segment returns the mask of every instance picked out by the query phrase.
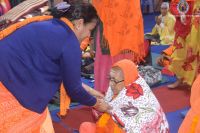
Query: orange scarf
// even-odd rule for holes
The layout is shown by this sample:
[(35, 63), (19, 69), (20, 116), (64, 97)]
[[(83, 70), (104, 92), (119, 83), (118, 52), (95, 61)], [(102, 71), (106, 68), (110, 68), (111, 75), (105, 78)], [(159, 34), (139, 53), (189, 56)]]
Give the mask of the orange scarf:
[[(35, 22), (48, 20), (53, 18), (53, 16), (35, 16), (37, 17), (28, 18), (25, 20), (21, 22), (18, 22), (1, 31), (0, 32), (0, 40), (6, 37), (18, 29), (30, 23)], [(61, 18), (62, 21), (65, 22), (73, 31), (73, 25), (69, 20), (65, 18)]]
[(143, 20), (140, 7), (140, 0), (131, 0), (127, 1), (121, 0), (93, 0), (93, 4), (96, 8), (99, 16), (103, 23), (103, 34), (106, 39), (107, 39), (110, 50), (110, 52), (111, 56), (115, 56), (119, 54), (133, 53), (134, 60), (139, 60), (143, 58), (144, 54), (143, 49), (144, 37), (143, 24)]
[(131, 61), (127, 59), (122, 59), (124, 60), (119, 61), (112, 66), (117, 66), (121, 68), (123, 72), (124, 76), (125, 87), (126, 86), (127, 86), (135, 81), (138, 77), (138, 73), (137, 66)]

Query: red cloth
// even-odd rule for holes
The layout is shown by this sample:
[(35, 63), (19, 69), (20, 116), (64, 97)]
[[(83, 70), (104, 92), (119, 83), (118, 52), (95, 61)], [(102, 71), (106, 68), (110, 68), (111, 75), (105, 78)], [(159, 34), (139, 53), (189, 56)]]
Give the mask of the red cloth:
[(168, 76), (173, 76), (176, 75), (172, 72), (166, 67), (164, 67), (161, 72), (163, 73), (161, 74), (170, 75)]
[(190, 26), (191, 20), (191, 18), (193, 6), (193, 1), (187, 1), (187, 2), (189, 5), (189, 9), (187, 13), (186, 14), (186, 23), (185, 25), (181, 23), (180, 17), (180, 13), (178, 12), (177, 7), (178, 2), (174, 1), (172, 1), (170, 5), (170, 10), (173, 15), (175, 15), (176, 19), (176, 23), (175, 24), (174, 29), (176, 33), (176, 34), (175, 38), (179, 36), (183, 38), (185, 38), (189, 33), (191, 29), (191, 24)]
[(101, 51), (100, 44), (100, 34), (98, 31), (97, 36), (97, 41), (96, 52), (94, 68), (95, 87), (95, 89), (101, 92), (105, 93), (107, 91), (109, 84), (109, 82), (108, 75), (111, 68), (112, 64), (111, 56), (109, 55), (103, 55)]

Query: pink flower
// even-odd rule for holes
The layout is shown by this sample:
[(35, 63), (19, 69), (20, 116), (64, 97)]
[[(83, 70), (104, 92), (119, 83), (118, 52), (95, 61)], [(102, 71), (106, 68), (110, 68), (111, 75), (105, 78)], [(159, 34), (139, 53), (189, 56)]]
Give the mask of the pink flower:
[(157, 113), (154, 117), (154, 119), (150, 122), (144, 124), (141, 130), (141, 133), (161, 133), (159, 132), (164, 133), (169, 133), (169, 130), (167, 126), (165, 129), (161, 129), (161, 126), (166, 124), (167, 123), (163, 118), (164, 113), (163, 112), (161, 108), (159, 109), (158, 109)]

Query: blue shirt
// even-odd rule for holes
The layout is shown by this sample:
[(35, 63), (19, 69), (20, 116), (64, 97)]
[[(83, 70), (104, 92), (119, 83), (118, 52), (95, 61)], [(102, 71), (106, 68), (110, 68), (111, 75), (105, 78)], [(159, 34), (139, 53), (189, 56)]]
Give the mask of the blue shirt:
[(62, 80), (68, 94), (72, 99), (85, 105), (91, 106), (96, 103), (96, 99), (92, 96), (87, 93), (82, 87), (81, 77), (80, 73), (81, 63), (81, 56), (80, 45), (74, 33), (63, 21), (56, 19), (51, 19), (47, 21), (35, 22), (31, 23), (17, 30), (11, 34), (7, 37), (0, 41), (0, 80), (24, 107), (30, 110), (34, 111), (38, 113), (42, 113), (53, 96), (60, 87)]

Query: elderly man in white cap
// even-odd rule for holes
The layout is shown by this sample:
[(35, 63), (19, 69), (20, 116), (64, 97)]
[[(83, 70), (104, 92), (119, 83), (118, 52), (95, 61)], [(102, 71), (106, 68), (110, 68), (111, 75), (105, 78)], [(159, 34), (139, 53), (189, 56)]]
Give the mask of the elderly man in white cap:
[(168, 45), (172, 44), (173, 43), (175, 34), (174, 30), (175, 18), (169, 11), (169, 3), (167, 2), (163, 2), (161, 5), (161, 13), (158, 17), (157, 15), (155, 19), (156, 20), (156, 24), (152, 30), (151, 35), (158, 38), (154, 39), (152, 40), (155, 41), (159, 43), (159, 44)]

